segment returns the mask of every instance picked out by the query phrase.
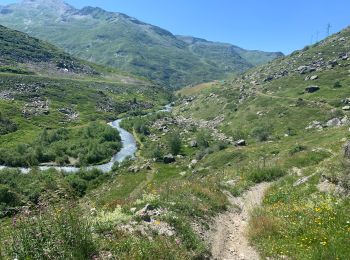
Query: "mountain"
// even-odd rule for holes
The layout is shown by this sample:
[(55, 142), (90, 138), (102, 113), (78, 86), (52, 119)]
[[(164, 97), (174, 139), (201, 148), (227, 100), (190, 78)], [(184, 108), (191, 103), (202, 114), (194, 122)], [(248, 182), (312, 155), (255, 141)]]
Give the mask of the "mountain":
[(203, 39), (190, 36), (184, 36), (178, 35), (177, 38), (187, 43), (189, 50), (196, 54), (209, 60), (213, 60), (217, 62), (219, 66), (227, 69), (236, 70), (235, 65), (239, 60), (242, 64), (245, 61), (254, 66), (258, 66), (283, 56), (283, 53), (279, 52), (266, 52), (254, 50), (246, 50), (231, 44), (227, 43), (213, 42)]
[(274, 53), (249, 51), (227, 44), (213, 43), (202, 40), (188, 41), (188, 37), (175, 36), (166, 30), (140, 21), (124, 14), (108, 12), (99, 8), (86, 7), (79, 10), (59, 0), (26, 0), (21, 3), (0, 7), (0, 23), (11, 28), (23, 31), (33, 36), (49, 41), (76, 56), (90, 61), (109, 66), (115, 67), (121, 70), (145, 77), (170, 88), (174, 88), (210, 80), (222, 78), (231, 73), (240, 73), (254, 66), (274, 59), (281, 56), (281, 53)]

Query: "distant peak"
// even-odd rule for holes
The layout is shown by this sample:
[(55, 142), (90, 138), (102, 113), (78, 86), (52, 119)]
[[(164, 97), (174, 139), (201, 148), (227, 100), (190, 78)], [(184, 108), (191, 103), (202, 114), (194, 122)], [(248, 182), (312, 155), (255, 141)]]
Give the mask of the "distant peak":
[(22, 3), (23, 4), (36, 4), (49, 5), (53, 4), (58, 5), (65, 5), (65, 2), (62, 0), (23, 0)]
[(39, 6), (51, 7), (60, 10), (65, 9), (69, 9), (73, 8), (73, 7), (69, 5), (62, 0), (23, 0), (22, 3), (22, 5), (30, 5), (34, 7), (41, 7)]

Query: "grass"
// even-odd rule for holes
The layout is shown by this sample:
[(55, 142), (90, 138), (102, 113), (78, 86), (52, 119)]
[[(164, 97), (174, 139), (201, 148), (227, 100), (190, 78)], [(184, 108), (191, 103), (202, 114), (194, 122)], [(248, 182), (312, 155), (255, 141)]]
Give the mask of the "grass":
[(68, 205), (62, 205), (62, 207), (45, 209), (46, 212), (42, 212), (39, 216), (30, 212), (24, 214), (14, 218), (12, 230), (9, 232), (10, 239), (4, 242), (9, 248), (5, 256), (10, 258), (29, 259), (90, 259), (94, 254), (97, 246), (94, 244), (91, 232), (91, 227), (88, 221), (81, 216), (78, 208), (72, 208)]
[(263, 208), (256, 211), (253, 215), (251, 220), (250, 233), (252, 239), (264, 256), (269, 257), (281, 257), (282, 255), (299, 259), (346, 259), (350, 253), (349, 249), (346, 245), (350, 238), (349, 233), (350, 226), (348, 222), (349, 206), (349, 199), (345, 198), (339, 198), (318, 192), (315, 188), (316, 181), (299, 188), (293, 188), (291, 184), (295, 179), (291, 177), (279, 181), (267, 194), (264, 200)]

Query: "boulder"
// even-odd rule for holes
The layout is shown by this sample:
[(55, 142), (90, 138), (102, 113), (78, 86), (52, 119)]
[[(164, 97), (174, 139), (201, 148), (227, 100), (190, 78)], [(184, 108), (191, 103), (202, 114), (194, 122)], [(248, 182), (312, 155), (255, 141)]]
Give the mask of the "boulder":
[(169, 155), (165, 155), (163, 158), (163, 162), (167, 164), (168, 164), (172, 163), (176, 161), (175, 157), (171, 154), (167, 154)]
[(310, 80), (314, 80), (318, 79), (318, 75), (314, 75), (310, 77)]
[(198, 147), (198, 144), (196, 140), (192, 140), (189, 142), (189, 146), (193, 148)]
[(246, 141), (243, 139), (239, 140), (235, 143), (235, 146), (246, 146)]
[(323, 128), (322, 124), (318, 121), (314, 121), (312, 122), (304, 129), (308, 130), (312, 129), (316, 129), (321, 131)]
[(305, 88), (305, 91), (308, 93), (313, 93), (320, 90), (320, 87), (313, 85), (311, 86), (307, 86), (309, 87)]
[(304, 74), (314, 72), (316, 69), (314, 67), (308, 66), (301, 66), (296, 69), (298, 70), (300, 74)]
[(128, 169), (128, 171), (132, 173), (136, 173), (140, 171), (139, 167), (137, 166), (130, 166)]
[(349, 111), (350, 110), (350, 106), (346, 106), (342, 107), (342, 110)]
[(342, 124), (341, 120), (338, 118), (334, 118), (330, 120), (326, 123), (327, 128), (328, 127), (330, 127), (341, 126)]
[(350, 141), (348, 141), (344, 146), (344, 156), (345, 158), (350, 159)]

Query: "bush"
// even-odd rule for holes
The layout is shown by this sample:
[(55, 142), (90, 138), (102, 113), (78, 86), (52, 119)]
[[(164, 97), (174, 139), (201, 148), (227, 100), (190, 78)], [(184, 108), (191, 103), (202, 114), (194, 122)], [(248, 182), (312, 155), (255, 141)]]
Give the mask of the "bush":
[(256, 138), (259, 142), (263, 142), (268, 140), (270, 136), (272, 131), (270, 126), (259, 126), (261, 127), (257, 127), (252, 130), (252, 136)]
[(12, 243), (10, 247), (10, 254), (20, 259), (75, 259), (80, 260), (90, 259), (95, 251), (95, 246), (93, 242), (91, 231), (91, 227), (88, 221), (83, 218), (79, 209), (65, 205), (59, 208), (54, 208), (50, 209), (45, 212), (41, 212), (39, 216), (25, 216), (21, 217), (14, 222), (14, 226), (11, 235), (12, 239)]
[(293, 155), (302, 151), (306, 150), (307, 148), (306, 146), (302, 146), (302, 145), (297, 144), (291, 148), (289, 152), (290, 155)]
[(333, 86), (333, 88), (341, 88), (342, 86), (343, 85), (339, 82), (341, 81), (336, 81)]
[(171, 154), (176, 155), (178, 155), (180, 153), (182, 144), (180, 137), (178, 134), (171, 134), (168, 139), (168, 144)]
[(251, 170), (247, 176), (247, 179), (255, 183), (257, 183), (273, 181), (285, 175), (286, 175), (287, 171), (280, 167), (277, 166), (273, 167), (261, 167)]
[(211, 138), (210, 133), (209, 131), (203, 129), (199, 131), (196, 136), (196, 140), (199, 147), (203, 148), (207, 148), (209, 147)]

